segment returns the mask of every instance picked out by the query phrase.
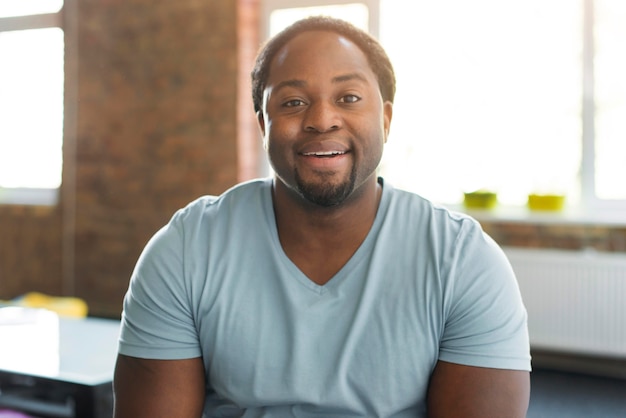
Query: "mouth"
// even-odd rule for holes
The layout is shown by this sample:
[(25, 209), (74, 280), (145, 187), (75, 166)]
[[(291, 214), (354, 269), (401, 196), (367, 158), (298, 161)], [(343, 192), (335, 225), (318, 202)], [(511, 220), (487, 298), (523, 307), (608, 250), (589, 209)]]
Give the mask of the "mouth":
[(344, 155), (348, 152), (342, 151), (336, 151), (332, 150), (334, 151), (326, 151), (304, 152), (300, 155), (307, 156), (321, 158), (330, 158), (341, 155)]

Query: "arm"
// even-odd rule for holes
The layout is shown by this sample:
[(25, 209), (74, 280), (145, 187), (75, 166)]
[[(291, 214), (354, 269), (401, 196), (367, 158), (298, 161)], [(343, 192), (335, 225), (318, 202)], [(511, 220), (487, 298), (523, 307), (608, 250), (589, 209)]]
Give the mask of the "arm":
[(152, 360), (118, 355), (113, 382), (114, 398), (114, 418), (168, 418), (172, 417), (191, 418), (197, 418), (201, 416), (205, 398), (205, 379), (202, 358), (196, 358), (181, 360)]
[(428, 416), (432, 418), (439, 417), (463, 417), (467, 418), (478, 417), (514, 417), (525, 418), (528, 409), (530, 393), (530, 385), (529, 372), (525, 371), (487, 368), (467, 366), (439, 361), (431, 377), (428, 394)]

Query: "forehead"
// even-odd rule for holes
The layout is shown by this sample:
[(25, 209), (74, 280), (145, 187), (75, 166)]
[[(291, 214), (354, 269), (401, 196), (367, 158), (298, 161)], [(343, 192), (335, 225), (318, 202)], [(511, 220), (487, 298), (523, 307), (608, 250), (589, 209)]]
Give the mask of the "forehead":
[(321, 78), (328, 73), (336, 73), (361, 72), (373, 76), (373, 72), (365, 54), (353, 41), (343, 35), (329, 31), (309, 31), (298, 34), (277, 51), (270, 64), (268, 81), (268, 85), (274, 81), (289, 78), (297, 79), (311, 77)]

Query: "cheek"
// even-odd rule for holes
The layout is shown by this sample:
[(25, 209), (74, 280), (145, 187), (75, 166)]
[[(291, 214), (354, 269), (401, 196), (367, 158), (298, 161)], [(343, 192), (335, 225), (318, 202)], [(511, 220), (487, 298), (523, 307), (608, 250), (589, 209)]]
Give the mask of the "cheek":
[(386, 140), (386, 135), (385, 128), (379, 124), (372, 124), (370, 123), (365, 130), (361, 131), (360, 134), (361, 138), (368, 138), (363, 142), (362, 153), (361, 157), (367, 162), (368, 169), (369, 167), (378, 165), (382, 157)]
[(274, 121), (274, 123), (270, 122), (268, 123), (264, 139), (264, 145), (267, 150), (272, 149), (277, 149), (289, 147), (295, 140), (298, 134), (298, 129), (294, 124), (280, 123), (280, 121)]
[(291, 137), (284, 129), (277, 129), (279, 125), (275, 124), (268, 129), (264, 138), (264, 146), (271, 164), (274, 168), (278, 170), (282, 167), (290, 165), (292, 160), (291, 153), (291, 144), (294, 142), (288, 139)]
[(373, 152), (381, 147), (383, 147), (386, 142), (387, 133), (384, 125), (376, 119), (374, 121), (370, 120), (364, 120), (359, 124), (354, 126), (357, 137), (364, 139), (364, 144)]

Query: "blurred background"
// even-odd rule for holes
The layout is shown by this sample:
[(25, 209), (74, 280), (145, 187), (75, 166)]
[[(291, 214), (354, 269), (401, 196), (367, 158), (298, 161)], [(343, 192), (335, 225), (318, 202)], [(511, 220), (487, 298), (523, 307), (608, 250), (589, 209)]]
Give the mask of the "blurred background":
[[(398, 84), (391, 134), (379, 172), (394, 186), (412, 190), (438, 203), (472, 214), (506, 251), (516, 271), (529, 313), (533, 349), (564, 359), (570, 356), (611, 362), (593, 368), (612, 371), (626, 359), (626, 155), (626, 24), (626, 2), (619, 0), (445, 0), (439, 1), (363, 0), (178, 0), (172, 3), (143, 0), (0, 0), (0, 300), (12, 300), (29, 292), (76, 298), (86, 302), (90, 316), (118, 319), (131, 271), (146, 241), (181, 207), (202, 194), (219, 194), (238, 182), (269, 174), (250, 98), (249, 72), (260, 43), (295, 19), (312, 14), (328, 14), (349, 20), (380, 38), (396, 68)], [(564, 204), (536, 210), (527, 206), (529, 195), (562, 197)], [(485, 191), (496, 197), (489, 205), (467, 206), (466, 193)]]

